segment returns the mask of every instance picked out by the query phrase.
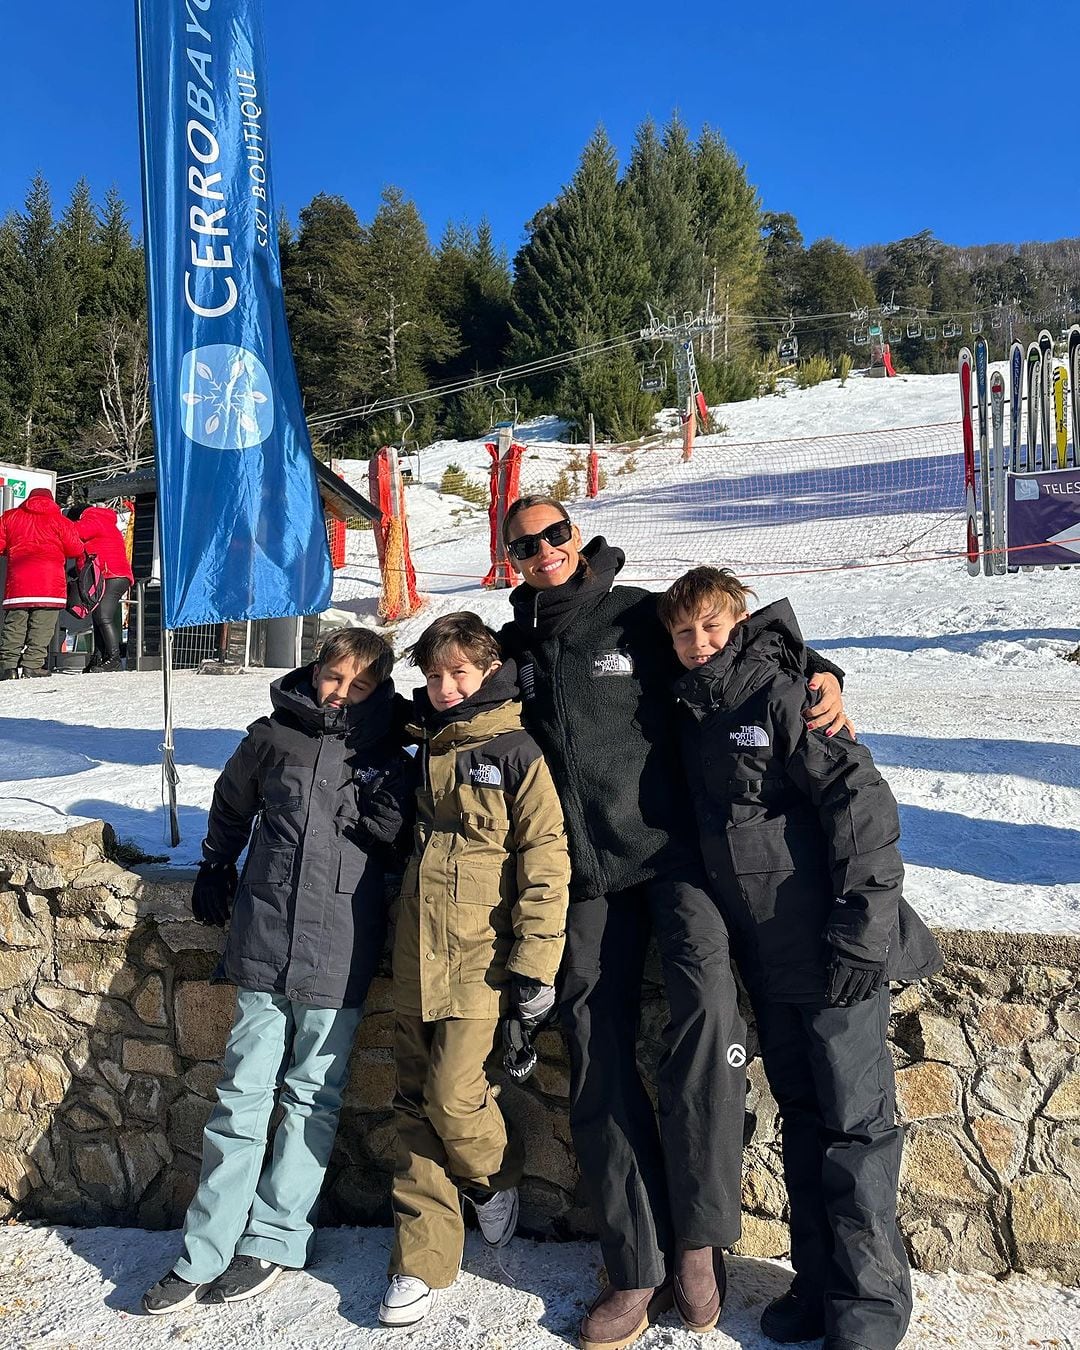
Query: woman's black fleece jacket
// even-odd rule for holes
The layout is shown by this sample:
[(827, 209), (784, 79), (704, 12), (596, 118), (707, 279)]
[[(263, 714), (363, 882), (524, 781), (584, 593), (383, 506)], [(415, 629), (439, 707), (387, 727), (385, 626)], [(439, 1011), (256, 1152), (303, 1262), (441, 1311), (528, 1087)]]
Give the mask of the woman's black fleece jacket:
[[(642, 588), (612, 584), (624, 564), (624, 553), (597, 536), (582, 551), (583, 565), (568, 583), (544, 592), (521, 585), (510, 594), (515, 617), (499, 633), (505, 654), (517, 660), (525, 724), (543, 750), (560, 795), (571, 850), (571, 900), (618, 892), (655, 878), (676, 875), (699, 877), (701, 865), (695, 819), (681, 760), (672, 684), (679, 670), (669, 634), (656, 615), (657, 595)], [(842, 671), (808, 649), (807, 676), (827, 671), (842, 679)]]

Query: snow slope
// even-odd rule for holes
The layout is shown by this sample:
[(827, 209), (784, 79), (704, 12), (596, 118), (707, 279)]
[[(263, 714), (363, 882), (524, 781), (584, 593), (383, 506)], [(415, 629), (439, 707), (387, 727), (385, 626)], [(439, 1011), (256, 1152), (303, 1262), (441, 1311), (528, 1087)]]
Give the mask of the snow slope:
[[(473, 1236), (466, 1249), (465, 1271), (425, 1322), (410, 1331), (381, 1330), (375, 1320), (392, 1236), (387, 1230), (322, 1230), (315, 1264), (307, 1271), (288, 1274), (261, 1298), (226, 1308), (198, 1307), (172, 1316), (151, 1318), (137, 1312), (141, 1293), (167, 1270), (176, 1252), (177, 1234), (114, 1229), (83, 1230), (13, 1226), (0, 1230), (0, 1350), (144, 1350), (181, 1345), (200, 1350), (232, 1345), (258, 1350), (363, 1350), (406, 1345), (422, 1350), (567, 1350), (596, 1284), (597, 1250), (588, 1244), (514, 1241), (505, 1253), (505, 1276)], [(1001, 1282), (979, 1275), (914, 1274), (915, 1312), (903, 1350), (977, 1350), (1080, 1346), (1080, 1292), (1016, 1277)], [(670, 1312), (638, 1342), (642, 1350), (735, 1350), (773, 1350), (756, 1326), (763, 1304), (785, 1290), (791, 1275), (780, 1262), (729, 1257), (730, 1289), (719, 1329), (705, 1340), (686, 1330)]]
[[(938, 561), (914, 566), (757, 577), (754, 582), (762, 604), (788, 594), (810, 642), (845, 669), (848, 707), (901, 803), (909, 898), (929, 920), (945, 927), (1080, 933), (1080, 667), (1060, 658), (1080, 643), (1080, 571), (1039, 572), (1003, 578), (969, 578), (962, 562)], [(182, 865), (196, 860), (214, 779), (247, 723), (268, 709), (269, 671), (215, 678), (181, 672), (174, 681), (183, 844), (173, 852), (164, 848), (160, 807), (160, 677), (147, 673), (6, 683), (0, 691), (0, 828), (62, 829), (74, 818), (105, 816), (123, 836)], [(435, 614), (470, 607), (496, 627), (510, 616), (505, 592), (479, 591), (475, 579), (487, 566), (487, 512), (437, 492), (443, 469), (458, 463), (478, 485), (486, 480), (488, 458), (481, 442), (448, 442), (422, 451), (421, 478), (407, 493), (413, 551), (428, 601), (423, 613), (399, 626), (393, 640), (401, 653)], [(730, 431), (717, 440), (819, 435), (950, 421), (959, 413), (955, 377), (919, 376), (896, 380), (853, 379), (715, 410)], [(354, 555), (335, 585), (335, 608), (342, 622), (374, 623), (379, 586), (371, 534), (353, 539)], [(522, 487), (549, 483), (568, 459), (562, 424), (547, 418), (518, 430), (528, 446)], [(628, 540), (627, 580), (644, 575)], [(399, 666), (398, 685), (407, 690), (417, 681), (411, 666)], [(363, 485), (366, 467), (346, 462), (337, 467)], [(597, 510), (596, 528), (611, 528)]]

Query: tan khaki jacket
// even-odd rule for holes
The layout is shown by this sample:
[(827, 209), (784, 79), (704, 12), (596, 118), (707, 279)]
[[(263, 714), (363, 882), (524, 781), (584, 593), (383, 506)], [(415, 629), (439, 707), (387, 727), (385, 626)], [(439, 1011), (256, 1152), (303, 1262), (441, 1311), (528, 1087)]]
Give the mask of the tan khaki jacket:
[(522, 728), (519, 702), (513, 701), (442, 728), (426, 739), (417, 752), (421, 771), (413, 857), (406, 870), (398, 906), (393, 953), (394, 1000), (398, 1012), (428, 1020), (496, 1017), (505, 1010), (510, 973), (552, 984), (562, 957), (568, 901), (569, 861), (562, 811), (548, 768), (536, 743)]

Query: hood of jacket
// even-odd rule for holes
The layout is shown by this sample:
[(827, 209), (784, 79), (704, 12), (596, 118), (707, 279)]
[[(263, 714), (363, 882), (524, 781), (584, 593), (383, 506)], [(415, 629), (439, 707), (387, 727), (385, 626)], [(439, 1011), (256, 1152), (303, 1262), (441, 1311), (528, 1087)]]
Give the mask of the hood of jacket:
[(85, 540), (106, 536), (119, 532), (117, 513), (109, 508), (93, 506), (87, 506), (81, 513), (76, 523), (80, 533)]
[(574, 575), (561, 586), (545, 589), (533, 588), (524, 583), (513, 590), (510, 597), (516, 623), (527, 629), (533, 629), (541, 640), (559, 635), (581, 614), (600, 602), (610, 591), (618, 574), (625, 564), (625, 553), (620, 549), (611, 545), (601, 536), (597, 536), (582, 548), (580, 564)]
[(274, 713), (291, 717), (306, 731), (314, 735), (348, 734), (364, 743), (375, 740), (387, 733), (392, 723), (395, 690), (392, 679), (384, 680), (363, 702), (339, 707), (317, 705), (313, 680), (314, 664), (290, 672), (272, 683), (270, 693)]
[(36, 488), (31, 490), (20, 509), (34, 515), (42, 516), (51, 515), (60, 516), (62, 513), (51, 492), (46, 488)]
[(408, 730), (420, 739), (427, 739), (439, 748), (484, 739), (521, 726), (517, 664), (513, 659), (507, 659), (485, 679), (480, 689), (457, 705), (445, 710), (434, 710), (425, 687), (415, 690), (413, 695), (416, 718)]
[(736, 706), (771, 678), (778, 668), (798, 677), (805, 671), (806, 647), (795, 615), (785, 598), (756, 611), (734, 628), (727, 644), (704, 664), (679, 676), (674, 685), (675, 697), (686, 705), (698, 720), (704, 719), (716, 706)]

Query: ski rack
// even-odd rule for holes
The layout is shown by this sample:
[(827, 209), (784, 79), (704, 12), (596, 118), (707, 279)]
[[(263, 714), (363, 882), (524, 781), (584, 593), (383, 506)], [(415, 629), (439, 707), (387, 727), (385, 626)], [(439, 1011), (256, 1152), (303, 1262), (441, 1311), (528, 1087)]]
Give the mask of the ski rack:
[[(1064, 363), (1055, 362), (1053, 338), (1045, 328), (1026, 350), (1018, 340), (1011, 344), (1007, 371), (990, 371), (987, 338), (978, 336), (973, 351), (964, 346), (958, 356), (963, 436), (967, 565), (970, 575), (1002, 576), (1035, 571), (1073, 570), (1079, 563), (1024, 562), (1024, 553), (1009, 555), (1009, 511), (1012, 504), (1036, 500), (1048, 474), (1061, 474), (1071, 495), (1080, 459), (1080, 324), (1066, 331), (1068, 355)], [(1056, 545), (1080, 555), (1080, 544), (1074, 546), (1070, 540)], [(1008, 438), (1005, 434), (1005, 404), (1010, 407)], [(1020, 487), (1039, 475), (1038, 487)], [(1054, 546), (1063, 532), (1045, 541)], [(1037, 543), (1023, 544), (1023, 549), (1040, 547)]]

